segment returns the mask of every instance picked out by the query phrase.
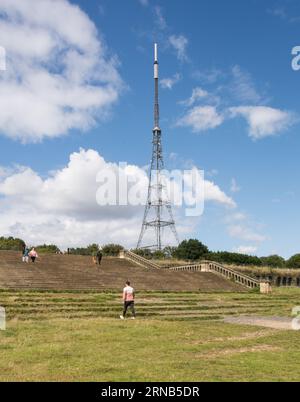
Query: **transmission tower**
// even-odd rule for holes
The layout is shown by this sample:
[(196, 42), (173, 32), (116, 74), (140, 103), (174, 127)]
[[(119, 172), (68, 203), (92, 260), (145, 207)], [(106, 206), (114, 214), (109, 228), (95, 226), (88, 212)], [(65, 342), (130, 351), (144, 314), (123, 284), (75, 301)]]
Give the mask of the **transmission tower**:
[(171, 204), (168, 198), (165, 184), (162, 175), (162, 171), (164, 168), (162, 145), (162, 132), (160, 128), (159, 117), (159, 104), (158, 87), (159, 83), (158, 52), (158, 47), (156, 43), (154, 46), (154, 76), (155, 90), (154, 113), (154, 120), (152, 156), (149, 177), (149, 183), (147, 201), (145, 209), (142, 227), (137, 246), (137, 248), (141, 248), (145, 233), (149, 229), (154, 231), (154, 244), (145, 246), (142, 248), (151, 248), (155, 250), (161, 250), (167, 244), (163, 244), (163, 236), (166, 234), (164, 229), (170, 229), (174, 236), (176, 243), (180, 243), (178, 237), (173, 216)]

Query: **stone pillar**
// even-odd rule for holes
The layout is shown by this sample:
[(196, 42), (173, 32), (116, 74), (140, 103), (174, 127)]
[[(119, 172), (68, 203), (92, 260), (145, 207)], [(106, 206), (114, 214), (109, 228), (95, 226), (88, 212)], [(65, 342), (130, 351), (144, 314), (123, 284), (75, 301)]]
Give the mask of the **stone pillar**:
[(201, 264), (201, 272), (210, 272), (209, 262), (208, 264), (208, 262), (204, 262), (202, 263)]
[(124, 259), (125, 259), (125, 250), (121, 250), (119, 254), (119, 258)]
[(272, 293), (272, 289), (271, 282), (267, 280), (262, 280), (260, 283), (260, 293), (263, 294), (268, 294)]
[(292, 287), (296, 287), (297, 285), (297, 278), (296, 277), (292, 277), (291, 280), (291, 285)]

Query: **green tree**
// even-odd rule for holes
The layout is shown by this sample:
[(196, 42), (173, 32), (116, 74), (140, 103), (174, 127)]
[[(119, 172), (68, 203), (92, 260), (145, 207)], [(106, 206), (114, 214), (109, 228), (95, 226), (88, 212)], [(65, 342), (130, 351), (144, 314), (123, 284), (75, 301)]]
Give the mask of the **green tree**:
[(71, 254), (78, 255), (90, 256), (97, 252), (99, 250), (99, 246), (96, 244), (92, 244), (86, 247), (72, 248), (69, 249), (69, 253)]
[(177, 248), (174, 254), (175, 257), (179, 259), (190, 260), (194, 261), (199, 259), (201, 258), (209, 252), (208, 248), (203, 243), (196, 239), (188, 239), (190, 240), (185, 240), (182, 242), (180, 244)]
[(94, 244), (89, 245), (87, 248), (87, 255), (94, 255), (99, 251), (99, 247), (98, 245), (94, 243)]
[(224, 252), (211, 252), (205, 256), (206, 259), (225, 264), (234, 265), (250, 265), (261, 266), (262, 262), (260, 258), (259, 257), (242, 254), (223, 251)]
[(163, 249), (163, 252), (165, 256), (165, 258), (172, 258), (174, 257), (176, 253), (177, 247), (167, 246)]
[(288, 268), (296, 269), (300, 268), (300, 254), (297, 254), (293, 256), (287, 261), (287, 264), (286, 264)]
[(131, 253), (132, 252), (144, 258), (148, 259), (152, 259), (152, 253), (150, 249), (146, 249), (141, 248), (137, 249), (131, 249)]
[(154, 259), (161, 260), (165, 258), (165, 254), (163, 250), (156, 250), (158, 251), (154, 251), (152, 254), (152, 258)]
[(9, 237), (0, 237), (0, 250), (8, 250), (21, 251), (25, 246), (25, 242), (22, 240), (17, 238)]
[(120, 251), (124, 250), (124, 247), (118, 244), (108, 244), (103, 246), (102, 251), (105, 256), (118, 256), (120, 252)]
[(41, 254), (46, 253), (53, 254), (60, 253), (60, 249), (55, 245), (49, 245), (43, 244), (45, 245), (40, 245), (36, 247), (36, 251)]
[(272, 256), (265, 257), (261, 257), (262, 265), (268, 266), (276, 268), (283, 268), (286, 266), (286, 262), (284, 258), (280, 256), (276, 255), (270, 255)]

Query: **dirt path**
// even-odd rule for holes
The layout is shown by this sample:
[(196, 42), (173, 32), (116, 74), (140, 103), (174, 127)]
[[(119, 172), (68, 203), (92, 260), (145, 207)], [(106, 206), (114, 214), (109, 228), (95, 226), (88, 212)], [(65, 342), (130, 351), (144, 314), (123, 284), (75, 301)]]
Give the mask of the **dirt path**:
[[(248, 325), (257, 326), (276, 329), (285, 330), (293, 330), (297, 329), (293, 325), (293, 319), (286, 317), (270, 317), (250, 316), (242, 316), (238, 317), (225, 317), (224, 322), (233, 324)], [(299, 322), (295, 322), (297, 323), (299, 328)]]

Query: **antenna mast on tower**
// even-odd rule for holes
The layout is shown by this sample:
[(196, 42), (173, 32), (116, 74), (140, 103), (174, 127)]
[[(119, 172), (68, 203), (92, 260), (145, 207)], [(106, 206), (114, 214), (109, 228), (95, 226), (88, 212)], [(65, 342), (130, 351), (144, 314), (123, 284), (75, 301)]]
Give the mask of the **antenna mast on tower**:
[(144, 217), (141, 231), (137, 246), (137, 248), (141, 248), (145, 233), (149, 229), (154, 229), (155, 239), (155, 243), (144, 248), (152, 248), (156, 250), (162, 250), (163, 246), (163, 232), (165, 228), (169, 228), (173, 232), (176, 242), (179, 243), (178, 237), (173, 216), (171, 204), (167, 196), (164, 192), (166, 193), (166, 186), (163, 184), (162, 173), (164, 166), (162, 146), (162, 132), (160, 128), (159, 115), (159, 96), (158, 92), (159, 84), (158, 47), (155, 42), (154, 49), (154, 78), (155, 88), (154, 111), (154, 120), (152, 157), (149, 178), (149, 182), (147, 202), (145, 208)]

